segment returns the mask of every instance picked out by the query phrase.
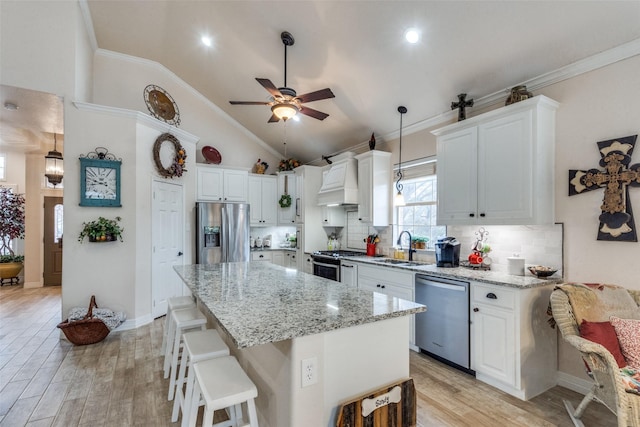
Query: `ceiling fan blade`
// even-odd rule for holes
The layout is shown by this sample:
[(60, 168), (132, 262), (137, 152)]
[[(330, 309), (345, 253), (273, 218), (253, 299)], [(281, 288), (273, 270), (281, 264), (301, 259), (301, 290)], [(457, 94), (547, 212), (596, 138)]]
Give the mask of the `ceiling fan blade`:
[(270, 103), (268, 102), (263, 102), (255, 101), (257, 102), (251, 101), (228, 101), (233, 105), (267, 105)]
[(272, 115), (268, 121), (268, 123), (272, 123), (277, 122), (280, 120), (275, 114), (272, 114)]
[(299, 112), (301, 113), (319, 120), (323, 120), (329, 116), (330, 115), (304, 106), (301, 106)]
[(283, 96), (281, 93), (269, 79), (260, 78), (256, 78), (256, 79), (273, 97), (278, 98), (283, 98)]
[(335, 96), (329, 87), (324, 89), (297, 96), (297, 99), (304, 103), (311, 102), (324, 99), (332, 98), (336, 97)]

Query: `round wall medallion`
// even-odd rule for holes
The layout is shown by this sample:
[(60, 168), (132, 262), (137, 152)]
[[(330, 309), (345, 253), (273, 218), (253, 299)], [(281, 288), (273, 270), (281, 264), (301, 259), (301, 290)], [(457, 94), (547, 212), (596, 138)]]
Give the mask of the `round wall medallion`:
[(180, 122), (179, 110), (177, 105), (171, 95), (160, 87), (152, 84), (144, 88), (144, 100), (152, 116), (171, 125), (178, 126)]
[[(154, 144), (153, 151), (153, 156), (155, 165), (158, 172), (161, 176), (170, 178), (182, 176), (186, 169), (185, 170), (187, 156), (186, 152), (176, 137), (168, 133), (164, 133), (157, 138)], [(175, 151), (173, 161), (172, 159), (172, 164), (167, 167), (164, 166), (160, 158), (160, 151), (161, 147), (164, 142), (168, 142), (172, 144)]]

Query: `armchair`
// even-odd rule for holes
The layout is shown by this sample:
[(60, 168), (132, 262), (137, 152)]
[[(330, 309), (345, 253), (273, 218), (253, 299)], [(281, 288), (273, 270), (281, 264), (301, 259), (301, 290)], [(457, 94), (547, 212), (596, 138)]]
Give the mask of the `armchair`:
[[(602, 345), (581, 337), (579, 326), (582, 319), (597, 322), (608, 320), (610, 315), (624, 317), (630, 312), (640, 313), (640, 291), (626, 290), (632, 298), (625, 298), (624, 289), (608, 286), (614, 292), (622, 292), (624, 303), (616, 305), (611, 303), (611, 299), (600, 300), (594, 285), (566, 284), (557, 287), (551, 294), (550, 304), (554, 319), (562, 335), (563, 339), (580, 352), (594, 385), (575, 410), (569, 401), (564, 401), (565, 407), (576, 427), (584, 426), (580, 419), (591, 400), (602, 403), (617, 416), (618, 427), (640, 427), (640, 395), (626, 392), (622, 382), (619, 366), (611, 352)], [(598, 318), (592, 319), (583, 317), (584, 314), (594, 313), (594, 307)], [(571, 292), (577, 288), (580, 295)]]

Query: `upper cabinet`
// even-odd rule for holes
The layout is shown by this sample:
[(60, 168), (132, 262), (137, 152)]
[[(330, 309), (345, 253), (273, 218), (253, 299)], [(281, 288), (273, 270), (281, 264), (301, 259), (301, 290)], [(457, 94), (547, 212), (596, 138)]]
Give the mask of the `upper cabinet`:
[(248, 171), (232, 169), (227, 169), (205, 165), (197, 165), (196, 169), (197, 177), (197, 201), (225, 202), (247, 202), (248, 175)]
[(385, 227), (389, 225), (389, 203), (391, 195), (390, 191), (391, 175), (391, 162), (390, 164), (391, 153), (373, 150), (356, 156), (358, 163), (358, 187), (359, 191), (358, 210), (358, 218), (360, 222), (376, 227)]
[(325, 227), (344, 227), (346, 223), (346, 213), (344, 207), (340, 206), (321, 206), (322, 220), (322, 225)]
[(431, 132), (437, 136), (438, 225), (476, 225), (552, 224), (554, 220), (554, 182), (555, 112), (560, 104), (544, 96), (538, 96), (445, 127)]
[[(292, 225), (296, 223), (296, 204), (300, 205), (297, 201), (297, 185), (295, 173), (291, 171), (292, 172), (279, 172), (277, 180), (277, 194), (276, 205), (278, 212), (278, 225)], [(280, 201), (286, 202), (287, 198), (282, 199), (285, 194), (289, 196), (290, 204), (288, 207), (283, 207)]]
[(275, 226), (277, 223), (277, 201), (276, 197), (277, 191), (277, 179), (275, 176), (252, 174), (248, 178), (249, 183), (248, 198), (250, 206), (250, 224), (253, 226)]

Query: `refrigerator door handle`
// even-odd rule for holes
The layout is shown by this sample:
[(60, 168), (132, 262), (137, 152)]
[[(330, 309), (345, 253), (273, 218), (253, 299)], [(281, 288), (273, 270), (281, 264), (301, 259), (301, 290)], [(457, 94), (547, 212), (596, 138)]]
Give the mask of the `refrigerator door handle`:
[(220, 237), (221, 257), (221, 262), (228, 262), (228, 250), (229, 250), (227, 242), (229, 241), (228, 236), (229, 238), (229, 224), (228, 213), (224, 205), (221, 211), (221, 225), (220, 229), (221, 229)]

